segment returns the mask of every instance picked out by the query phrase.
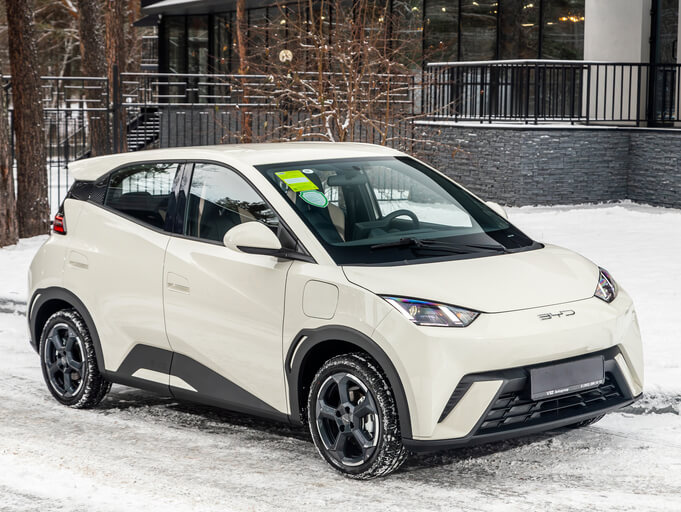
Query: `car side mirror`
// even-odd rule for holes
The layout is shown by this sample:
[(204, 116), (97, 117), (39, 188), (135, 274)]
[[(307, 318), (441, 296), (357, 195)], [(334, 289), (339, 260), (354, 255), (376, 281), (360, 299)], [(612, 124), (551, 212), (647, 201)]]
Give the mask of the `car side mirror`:
[(224, 245), (228, 248), (237, 251), (252, 254), (275, 255), (281, 252), (282, 248), (280, 241), (270, 228), (257, 221), (251, 221), (234, 226), (226, 232), (223, 238)]
[(486, 201), (486, 205), (496, 213), (505, 219), (508, 220), (508, 215), (506, 211), (502, 206), (495, 202), (491, 201)]

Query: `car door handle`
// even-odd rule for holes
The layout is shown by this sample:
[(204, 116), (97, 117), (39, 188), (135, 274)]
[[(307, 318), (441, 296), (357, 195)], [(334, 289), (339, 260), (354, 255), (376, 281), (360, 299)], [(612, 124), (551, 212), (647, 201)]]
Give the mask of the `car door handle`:
[(188, 279), (184, 277), (174, 273), (168, 271), (166, 281), (168, 289), (177, 292), (189, 294), (190, 292), (190, 288)]

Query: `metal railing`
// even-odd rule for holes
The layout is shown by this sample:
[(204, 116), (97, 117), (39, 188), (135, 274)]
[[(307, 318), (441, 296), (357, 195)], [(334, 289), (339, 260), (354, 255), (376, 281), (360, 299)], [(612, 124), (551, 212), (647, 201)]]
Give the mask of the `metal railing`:
[[(135, 151), (147, 148), (286, 140), (325, 140), (329, 134), (329, 128), (314, 108), (315, 98), (311, 97), (309, 103), (291, 100), (291, 93), (284, 90), (287, 85), (267, 75), (210, 75), (154, 73), (119, 73), (115, 71), (112, 83), (105, 77), (42, 77), (42, 89), (49, 197), (53, 211), (60, 204), (72, 181), (68, 171), (68, 163), (93, 155), (93, 130), (106, 139), (98, 154), (127, 150)], [(413, 139), (414, 77), (406, 75), (383, 75), (363, 78), (361, 86), (372, 87), (371, 79), (390, 83), (390, 94), (382, 98), (378, 96), (359, 98), (361, 108), (377, 113), (376, 122), (355, 123), (350, 139), (357, 141), (386, 144), (397, 146)], [(316, 73), (297, 73), (297, 86), (313, 95), (315, 89), (309, 86), (319, 78)], [(8, 91), (8, 108), (12, 122), (11, 76), (3, 76), (2, 80)], [(342, 104), (342, 91), (337, 91), (338, 95)]]
[[(120, 73), (120, 97), (113, 107), (125, 110), (128, 149), (135, 149), (135, 140), (162, 147), (301, 139), (314, 140), (326, 140), (328, 133), (327, 127), (323, 125), (321, 112), (315, 108), (315, 86), (310, 86), (319, 76), (315, 73), (300, 72), (290, 85), (285, 84), (269, 75), (142, 73)], [(414, 78), (408, 74), (377, 77), (392, 84), (390, 95), (371, 104), (366, 97), (360, 97), (361, 106), (386, 116), (382, 120), (387, 126), (389, 144), (411, 138), (411, 122), (405, 120), (414, 114)], [(373, 125), (358, 123), (351, 138), (356, 141), (381, 143), (382, 135), (376, 127), (379, 123)], [(369, 88), (372, 77), (366, 77), (361, 85)], [(309, 102), (303, 100), (307, 94)], [(124, 133), (122, 128), (116, 132)]]
[(578, 61), (521, 60), (431, 63), (424, 69), (422, 104), (423, 113), (429, 118), (457, 121), (544, 123), (568, 123), (663, 126), (673, 126), (680, 117), (681, 66), (676, 64), (623, 63)]

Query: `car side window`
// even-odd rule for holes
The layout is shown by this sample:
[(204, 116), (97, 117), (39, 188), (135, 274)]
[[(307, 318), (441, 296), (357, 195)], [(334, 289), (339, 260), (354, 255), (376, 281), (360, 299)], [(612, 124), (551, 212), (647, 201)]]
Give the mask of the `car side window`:
[(173, 183), (179, 167), (179, 163), (146, 163), (127, 167), (113, 173), (110, 178), (104, 202), (106, 206), (137, 219), (143, 223), (160, 229), (164, 228), (169, 201), (173, 188)]
[(219, 165), (206, 163), (195, 163), (188, 201), (185, 228), (185, 235), (206, 240), (222, 242), (225, 233), (233, 227), (244, 222), (259, 221), (276, 231), (280, 221), (276, 214), (248, 182), (232, 170)]

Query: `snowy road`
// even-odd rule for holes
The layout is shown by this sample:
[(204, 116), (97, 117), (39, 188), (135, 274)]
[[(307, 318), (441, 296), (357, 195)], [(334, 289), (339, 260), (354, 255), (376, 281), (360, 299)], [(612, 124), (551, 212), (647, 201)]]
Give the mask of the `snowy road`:
[[(373, 482), (354, 482), (335, 475), (316, 454), (307, 432), (210, 408), (185, 404), (116, 385), (98, 409), (80, 412), (57, 405), (43, 385), (37, 357), (26, 342), (25, 318), (18, 314), (0, 313), (0, 349), (3, 355), (0, 382), (0, 511), (198, 510), (319, 510), (325, 508), (356, 510), (620, 510), (681, 511), (681, 350), (678, 289), (681, 284), (681, 240), (668, 234), (681, 232), (681, 211), (615, 205), (607, 208), (557, 209), (541, 208), (511, 210), (512, 220), (534, 237), (574, 248), (608, 267), (635, 298), (646, 343), (647, 398), (631, 409), (610, 416), (594, 426), (576, 431), (563, 431), (430, 456), (412, 457), (396, 475)], [(10, 298), (15, 305), (26, 299), (22, 274), (36, 243), (28, 240), (19, 250), (0, 250), (0, 298)]]

